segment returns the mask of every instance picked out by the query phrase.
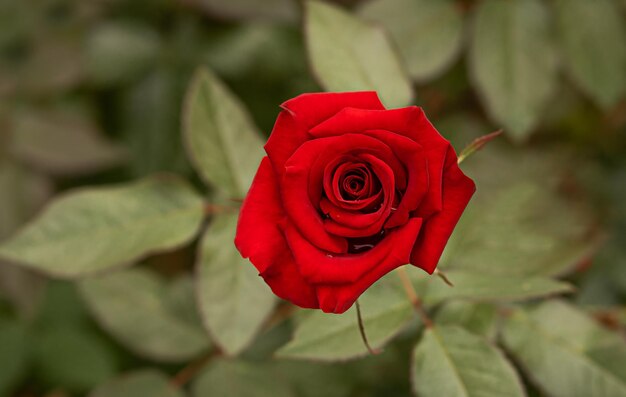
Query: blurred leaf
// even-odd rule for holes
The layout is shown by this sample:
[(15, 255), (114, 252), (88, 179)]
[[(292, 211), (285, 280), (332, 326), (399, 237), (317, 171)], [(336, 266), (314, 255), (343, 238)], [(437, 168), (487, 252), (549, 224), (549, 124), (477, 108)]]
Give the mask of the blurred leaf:
[(318, 1), (307, 1), (304, 24), (309, 57), (313, 71), (322, 86), (329, 91), (352, 91), (373, 90), (377, 91), (383, 103), (389, 107), (397, 107), (409, 105), (413, 96), (411, 83), (408, 78), (384, 31), (379, 28), (362, 21), (336, 6)]
[(475, 14), (469, 57), (471, 76), (487, 109), (496, 122), (501, 123), (506, 133), (517, 141), (525, 140), (538, 121), (553, 92), (556, 83), (557, 62), (550, 36), (549, 16), (544, 3), (538, 0), (515, 1), (486, 0), (479, 3)]
[(101, 86), (115, 85), (128, 82), (145, 72), (154, 64), (158, 53), (160, 43), (157, 33), (150, 28), (143, 25), (118, 22), (108, 22), (96, 27), (88, 36), (85, 44), (86, 72), (89, 79), (95, 84)]
[(101, 385), (90, 393), (88, 397), (183, 397), (184, 393), (172, 385), (166, 375), (156, 370), (150, 369), (144, 369), (120, 376)]
[(398, 47), (411, 77), (417, 81), (428, 81), (443, 74), (459, 56), (462, 48), (463, 40), (463, 20), (460, 9), (453, 0), (441, 0), (437, 1), (421, 0), (374, 0), (366, 3), (360, 10), (360, 15), (369, 20), (380, 23), (388, 30)]
[(0, 256), (6, 260), (19, 263), (57, 277), (74, 277), (128, 264), (150, 253), (167, 251), (186, 243), (195, 236), (203, 219), (203, 200), (183, 181), (172, 176), (156, 176), (133, 183), (111, 187), (92, 188), (75, 191), (55, 200), (41, 215), (9, 240), (0, 245)]
[(38, 375), (48, 384), (52, 387), (59, 387), (76, 392), (84, 392), (113, 376), (117, 370), (117, 364), (116, 359), (109, 347), (99, 336), (84, 329), (59, 325), (46, 329), (37, 336), (34, 347), (36, 360), (35, 364)]
[[(297, 324), (293, 339), (276, 353), (279, 358), (311, 359), (325, 361), (339, 361), (366, 356), (368, 352), (361, 338), (357, 322), (356, 310), (354, 306), (341, 315), (324, 313), (318, 310), (311, 313)], [(413, 307), (401, 288), (397, 275), (392, 272), (369, 288), (359, 299), (364, 325), (370, 345), (375, 349), (381, 348), (404, 328), (414, 316)]]
[(274, 362), (273, 366), (281, 375), (285, 377), (287, 382), (291, 385), (297, 396), (302, 397), (347, 397), (352, 395), (351, 393), (353, 380), (348, 377), (343, 364), (337, 364), (321, 363), (306, 361), (280, 360)]
[(76, 284), (64, 281), (51, 281), (46, 286), (41, 304), (38, 311), (34, 327), (39, 328), (45, 328), (51, 326), (62, 327), (62, 326), (79, 328), (87, 324), (89, 319), (87, 309), (77, 290)]
[(190, 85), (185, 103), (183, 130), (188, 153), (197, 170), (205, 182), (209, 183), (233, 197), (243, 197), (250, 186), (256, 170), (263, 156), (262, 143), (259, 133), (250, 117), (241, 103), (208, 69), (199, 69)]
[(475, 303), (463, 301), (452, 301), (444, 305), (437, 313), (434, 320), (437, 325), (457, 325), (471, 332), (485, 337), (488, 339), (494, 339), (496, 332), (496, 328), (498, 316), (498, 309), (494, 304), (479, 303)]
[(218, 360), (210, 363), (208, 367), (192, 382), (192, 396), (196, 397), (215, 396), (242, 397), (290, 397), (295, 396), (288, 387), (287, 383), (277, 378), (270, 366), (239, 361), (223, 360)]
[(626, 47), (623, 43), (626, 39), (626, 28), (623, 17), (614, 1), (610, 0), (599, 0), (591, 2), (584, 0), (554, 0), (558, 34), (564, 59), (563, 64), (577, 84), (601, 106), (607, 108), (613, 106), (626, 92)]
[[(154, 360), (168, 362), (178, 362), (185, 361), (208, 349), (209, 340), (198, 322), (192, 322), (186, 314), (191, 308), (184, 310), (172, 303), (171, 288), (155, 274), (143, 269), (130, 269), (103, 276), (87, 279), (80, 282), (80, 290), (94, 316), (101, 326), (132, 351), (140, 355)], [(188, 289), (187, 294), (192, 295), (192, 289)], [(190, 297), (187, 301), (192, 305), (193, 301)]]
[[(52, 193), (52, 186), (48, 179), (9, 161), (3, 161), (0, 155), (0, 241), (12, 233), (27, 220), (39, 209)], [(44, 281), (41, 277), (26, 269), (11, 265), (0, 260), (0, 294), (6, 297), (25, 318), (31, 318), (39, 301)]]
[(566, 195), (557, 190), (562, 182), (563, 170), (570, 160), (564, 156), (557, 156), (553, 153), (505, 150), (493, 144), (462, 167), (476, 182), (478, 189), (450, 239), (440, 262), (441, 269), (459, 269), (476, 274), (489, 274), (507, 276), (550, 276), (561, 275), (572, 270), (596, 250), (598, 243), (598, 234), (593, 231), (594, 221), (579, 192)]
[(413, 389), (415, 393), (421, 397), (479, 397), (523, 397), (525, 394), (519, 378), (514, 368), (500, 351), (483, 339), (460, 328), (454, 327), (437, 327), (426, 330), (414, 352), (411, 372)]
[(8, 396), (11, 390), (26, 374), (28, 364), (30, 357), (30, 347), (26, 328), (17, 322), (2, 318), (0, 318), (0, 396)]
[(453, 146), (458, 153), (475, 139), (494, 130), (484, 122), (485, 121), (470, 113), (460, 112), (447, 114), (441, 119), (435, 120), (433, 124), (442, 135), (451, 142)]
[[(453, 283), (454, 287), (449, 286), (436, 277), (427, 276), (417, 279), (423, 301), (427, 304), (436, 304), (446, 300), (459, 299), (468, 299), (474, 301), (514, 301), (525, 300), (573, 291), (573, 286), (567, 283), (556, 281), (546, 278), (509, 275), (494, 275), (466, 270), (451, 270), (445, 274)], [(416, 274), (423, 274), (419, 270)]]
[(83, 115), (77, 113), (59, 112), (45, 112), (33, 110), (29, 110), (15, 113), (10, 143), (10, 150), (13, 155), (20, 160), (44, 173), (56, 176), (73, 176), (87, 174), (120, 165), (126, 157), (123, 149), (101, 136), (99, 129), (94, 122)]
[(219, 17), (236, 20), (243, 19), (258, 19), (276, 21), (294, 21), (297, 17), (297, 8), (296, 1), (292, 0), (265, 0), (261, 2), (257, 0), (230, 0), (226, 1), (220, 0), (188, 0), (189, 3), (196, 5), (210, 13), (214, 14)]
[(570, 305), (557, 301), (548, 301), (527, 312), (517, 310), (507, 321), (504, 328), (503, 339), (506, 347), (521, 365), (531, 380), (552, 396), (557, 397), (609, 397), (626, 396), (626, 345), (620, 337), (602, 328), (591, 319)]
[(202, 240), (197, 267), (197, 294), (200, 308), (206, 327), (215, 340), (228, 355), (236, 355), (249, 345), (272, 310), (276, 301), (269, 287), (265, 284), (249, 261), (242, 258), (233, 243), (237, 225), (237, 213), (218, 215), (213, 219)]
[(180, 137), (180, 106), (183, 96), (187, 75), (174, 68), (161, 67), (140, 80), (127, 91), (119, 103), (125, 141), (131, 152), (131, 166), (135, 176), (144, 176), (155, 172), (166, 171), (180, 173), (185, 173), (189, 171), (189, 165), (186, 160)]

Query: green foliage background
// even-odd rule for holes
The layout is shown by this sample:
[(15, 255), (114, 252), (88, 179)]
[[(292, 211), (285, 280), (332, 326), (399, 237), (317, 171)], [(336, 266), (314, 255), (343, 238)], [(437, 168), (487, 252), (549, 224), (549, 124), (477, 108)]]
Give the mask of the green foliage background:
[[(284, 0), (0, 0), (0, 397), (286, 396), (291, 397), (457, 396), (626, 397), (626, 4), (619, 0), (350, 0), (331, 2)], [(477, 181), (478, 191), (446, 249), (440, 267), (456, 285), (452, 288), (414, 268), (407, 271), (436, 324), (425, 330), (394, 273), (377, 282), (360, 300), (369, 342), (384, 353), (369, 357), (359, 335), (354, 308), (340, 316), (302, 310), (277, 300), (232, 244), (238, 205), (262, 155), (262, 146), (283, 101), (306, 91), (377, 90), (386, 106), (420, 105), (458, 151), (475, 138), (502, 127), (505, 135), (466, 161), (462, 168)]]

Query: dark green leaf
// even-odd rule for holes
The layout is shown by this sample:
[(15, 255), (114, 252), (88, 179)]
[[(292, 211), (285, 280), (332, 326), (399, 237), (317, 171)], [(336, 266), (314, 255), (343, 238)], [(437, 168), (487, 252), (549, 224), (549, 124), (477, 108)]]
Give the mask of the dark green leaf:
[(98, 387), (89, 394), (89, 397), (183, 397), (184, 393), (171, 384), (169, 379), (162, 373), (156, 370), (146, 369), (123, 375), (107, 382)]

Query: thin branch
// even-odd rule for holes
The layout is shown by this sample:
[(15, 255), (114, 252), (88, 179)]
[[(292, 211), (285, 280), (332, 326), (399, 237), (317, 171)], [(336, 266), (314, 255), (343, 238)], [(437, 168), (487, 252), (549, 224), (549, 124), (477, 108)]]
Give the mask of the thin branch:
[(429, 328), (433, 328), (433, 322), (427, 314), (424, 308), (421, 300), (417, 294), (412, 283), (404, 266), (403, 266), (396, 269), (396, 272), (400, 278), (406, 294), (417, 313), (420, 317), (425, 327)]
[(220, 352), (214, 348), (215, 349), (211, 351), (191, 362), (177, 373), (174, 376), (170, 381), (170, 384), (177, 388), (182, 388), (194, 378), (206, 365), (210, 361), (212, 357), (220, 354)]
[(372, 355), (377, 355), (381, 353), (381, 350), (373, 349), (369, 343), (365, 330), (361, 312), (360, 305), (358, 299), (355, 303), (358, 323), (360, 334), (363, 342), (368, 351)]

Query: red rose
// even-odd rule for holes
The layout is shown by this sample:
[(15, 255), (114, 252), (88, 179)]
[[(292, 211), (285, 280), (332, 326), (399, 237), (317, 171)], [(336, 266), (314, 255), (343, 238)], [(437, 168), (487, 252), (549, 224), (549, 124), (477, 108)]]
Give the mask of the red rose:
[(386, 110), (374, 92), (304, 94), (285, 102), (265, 148), (267, 155), (262, 161), (240, 213), (235, 244), (242, 255), (250, 259), (275, 294), (301, 307), (320, 308), (326, 312), (341, 313), (347, 310), (370, 285), (395, 268), (410, 263), (432, 273), (455, 226), (475, 190), (475, 184), (458, 167), (456, 153), (448, 141), (441, 136), (418, 107)]

